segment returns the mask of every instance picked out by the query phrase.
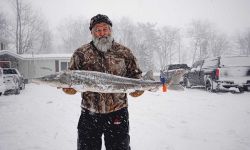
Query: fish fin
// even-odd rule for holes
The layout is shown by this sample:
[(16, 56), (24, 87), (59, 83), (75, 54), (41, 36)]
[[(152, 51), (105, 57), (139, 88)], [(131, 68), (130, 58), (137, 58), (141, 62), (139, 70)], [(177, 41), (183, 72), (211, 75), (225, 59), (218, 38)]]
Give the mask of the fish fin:
[(166, 79), (167, 79), (167, 75), (164, 71), (163, 73), (163, 70), (160, 70), (160, 76), (165, 78)]
[(153, 71), (151, 70), (147, 72), (146, 73), (142, 78), (144, 80), (150, 80), (155, 81), (154, 77), (153, 76)]
[(183, 69), (179, 69), (175, 70), (170, 70), (167, 74), (162, 71), (161, 72), (160, 74), (161, 80), (164, 79), (165, 79), (165, 83), (169, 84), (168, 85), (172, 84), (176, 84), (176, 85), (180, 83), (182, 77), (185, 73), (186, 71)]

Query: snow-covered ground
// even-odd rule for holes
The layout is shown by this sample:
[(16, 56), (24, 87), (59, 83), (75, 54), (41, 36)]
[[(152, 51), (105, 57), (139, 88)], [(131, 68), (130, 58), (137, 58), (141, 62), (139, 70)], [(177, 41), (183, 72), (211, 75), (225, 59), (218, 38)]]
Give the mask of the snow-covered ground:
[[(242, 94), (220, 93), (209, 93), (199, 89), (187, 89), (181, 92), (171, 91), (164, 93), (159, 92), (155, 93), (147, 92), (139, 98), (135, 98), (129, 97), (130, 126), (131, 144), (132, 150), (250, 150), (250, 92), (246, 92)], [(76, 128), (80, 112), (80, 94), (74, 95), (65, 95), (62, 91), (55, 88), (43, 85), (28, 84), (25, 90), (21, 91), (21, 95), (0, 96), (0, 150), (76, 150), (77, 129)]]

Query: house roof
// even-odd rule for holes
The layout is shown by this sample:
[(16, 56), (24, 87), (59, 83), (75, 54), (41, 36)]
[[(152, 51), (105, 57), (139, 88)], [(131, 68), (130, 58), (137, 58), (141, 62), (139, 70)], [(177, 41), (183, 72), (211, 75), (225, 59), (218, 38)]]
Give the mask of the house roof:
[(13, 52), (6, 50), (1, 50), (0, 52), (0, 56), (1, 55), (7, 54), (19, 59), (24, 60), (42, 60), (46, 59), (44, 60), (49, 59), (47, 60), (52, 59), (71, 59), (69, 58), (73, 55), (71, 54), (17, 54)]

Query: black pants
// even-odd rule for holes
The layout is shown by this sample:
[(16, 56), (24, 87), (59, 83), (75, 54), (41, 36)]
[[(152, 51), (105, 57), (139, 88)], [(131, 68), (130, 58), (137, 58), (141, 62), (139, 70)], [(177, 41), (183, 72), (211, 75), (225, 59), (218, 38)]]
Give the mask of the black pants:
[(103, 114), (93, 113), (87, 110), (82, 110), (78, 125), (78, 134), (77, 149), (80, 150), (101, 150), (102, 142), (102, 136), (104, 133), (104, 138), (106, 150), (130, 150), (129, 142), (130, 144), (129, 127), (128, 112), (127, 108), (123, 108), (123, 109), (113, 112), (107, 114)]

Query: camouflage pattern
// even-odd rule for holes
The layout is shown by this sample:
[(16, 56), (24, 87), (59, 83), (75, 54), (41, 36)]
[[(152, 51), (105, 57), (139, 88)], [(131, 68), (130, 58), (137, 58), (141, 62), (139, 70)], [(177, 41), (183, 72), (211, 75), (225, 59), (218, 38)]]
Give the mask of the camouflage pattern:
[[(93, 44), (93, 41), (88, 44), (84, 45), (76, 50), (73, 55), (71, 59), (69, 69), (72, 70), (82, 70), (97, 71), (131, 78), (140, 78), (142, 73), (137, 64), (136, 59), (133, 55), (130, 49), (127, 48), (118, 43), (113, 42), (112, 48), (105, 53), (98, 50), (96, 48)], [(82, 92), (82, 103), (81, 107), (89, 110), (96, 113), (107, 113), (115, 111), (128, 106), (127, 99), (127, 94), (123, 93), (108, 93), (86, 92)]]

